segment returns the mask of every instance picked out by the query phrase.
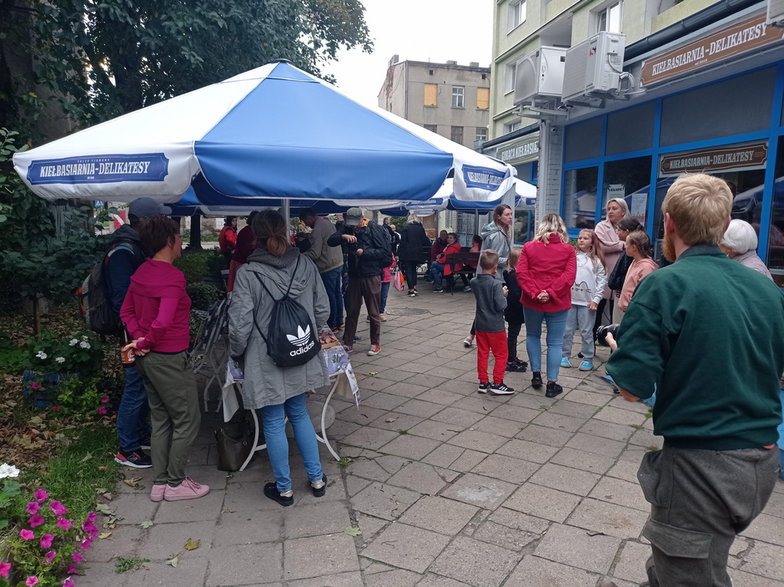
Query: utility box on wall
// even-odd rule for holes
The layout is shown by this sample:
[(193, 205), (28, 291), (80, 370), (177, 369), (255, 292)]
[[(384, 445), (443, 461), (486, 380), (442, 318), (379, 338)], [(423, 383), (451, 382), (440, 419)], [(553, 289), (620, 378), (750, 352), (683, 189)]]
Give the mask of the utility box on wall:
[(539, 50), (519, 60), (516, 65), (515, 91), (514, 100), (515, 105), (548, 102), (561, 96), (564, 78), (564, 65), (566, 52), (566, 48), (542, 46)]
[(612, 33), (604, 31), (597, 34), (569, 49), (566, 53), (562, 92), (562, 100), (565, 102), (577, 100), (593, 94), (609, 93), (619, 90), (623, 66), (625, 43), (625, 35), (618, 33)]

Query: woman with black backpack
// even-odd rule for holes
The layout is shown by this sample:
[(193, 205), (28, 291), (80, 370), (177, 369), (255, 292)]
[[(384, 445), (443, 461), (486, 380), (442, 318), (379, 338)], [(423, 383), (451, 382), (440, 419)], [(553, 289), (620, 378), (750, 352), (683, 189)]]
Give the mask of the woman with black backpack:
[(306, 392), (328, 385), (329, 380), (325, 362), (319, 355), (320, 341), (328, 337), (327, 322), (330, 312), (329, 300), (315, 264), (288, 243), (284, 218), (277, 211), (265, 210), (254, 216), (253, 227), (259, 245), (238, 272), (229, 309), (229, 336), (231, 357), (244, 367), (243, 402), (245, 408), (259, 410), (268, 454), (276, 482), (264, 485), (264, 495), (283, 506), (293, 505), (293, 495), (288, 456), (289, 450), (285, 429), (286, 418), (292, 424), (295, 440), (300, 451), (313, 495), (318, 498), (325, 494), (326, 480), (320, 462), (316, 435), (306, 404)]

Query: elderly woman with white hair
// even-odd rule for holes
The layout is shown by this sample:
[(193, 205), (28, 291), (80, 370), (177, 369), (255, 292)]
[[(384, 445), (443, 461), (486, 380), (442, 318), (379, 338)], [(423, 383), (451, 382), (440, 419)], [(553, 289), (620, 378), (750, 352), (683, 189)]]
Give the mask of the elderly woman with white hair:
[(417, 215), (410, 212), (406, 224), (401, 233), (400, 242), (397, 252), (399, 263), (408, 287), (408, 295), (414, 298), (417, 294), (417, 266), (427, 261), (431, 244)]
[[(611, 274), (619, 257), (624, 253), (624, 243), (618, 237), (618, 226), (621, 220), (630, 217), (630, 212), (626, 201), (622, 198), (611, 198), (606, 205), (606, 218), (595, 225), (594, 231), (599, 240), (599, 249), (604, 258), (604, 265), (606, 276)], [(594, 327), (594, 333), (602, 323), (603, 315), (609, 299), (611, 320), (614, 324), (620, 321), (621, 316), (616, 308), (620, 291), (612, 291), (606, 286), (601, 301), (598, 305)]]
[(752, 226), (747, 222), (739, 219), (733, 219), (726, 230), (720, 245), (721, 250), (729, 257), (745, 266), (762, 274), (773, 280), (772, 275), (756, 251), (758, 244), (758, 238), (756, 233)]

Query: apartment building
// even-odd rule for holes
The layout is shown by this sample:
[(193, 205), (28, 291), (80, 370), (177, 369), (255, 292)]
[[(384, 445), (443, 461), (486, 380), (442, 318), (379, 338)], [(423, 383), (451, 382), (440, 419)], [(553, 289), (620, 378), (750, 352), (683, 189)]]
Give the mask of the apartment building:
[[(622, 196), (659, 244), (663, 229), (659, 209), (666, 190), (681, 172), (708, 172), (727, 179), (735, 194), (733, 216), (749, 221), (759, 231), (759, 252), (781, 286), (784, 282), (784, 30), (770, 23), (784, 20), (784, 16), (768, 12), (768, 3), (745, 0), (577, 0), (499, 0), (495, 7), (489, 139), (482, 150), (516, 166), (520, 178), (538, 183), (537, 214), (560, 212), (572, 233), (602, 220), (607, 199)], [(599, 84), (598, 70), (615, 78), (610, 85)], [(609, 40), (616, 44), (610, 51), (603, 45)]]

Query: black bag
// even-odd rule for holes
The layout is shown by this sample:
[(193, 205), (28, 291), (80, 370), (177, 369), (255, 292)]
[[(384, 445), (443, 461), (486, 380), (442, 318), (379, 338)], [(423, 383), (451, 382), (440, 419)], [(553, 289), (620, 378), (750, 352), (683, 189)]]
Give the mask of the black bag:
[(634, 259), (624, 253), (622, 253), (611, 273), (608, 279), (608, 286), (611, 290), (618, 291), (622, 290), (626, 275)]
[(231, 472), (238, 471), (250, 454), (253, 448), (252, 443), (254, 434), (252, 421), (248, 410), (239, 409), (230, 421), (221, 423), (214, 431), (217, 444), (217, 466), (219, 470)]
[(379, 261), (379, 267), (383, 269), (392, 265), (393, 259), (391, 237), (386, 229), (380, 227), (374, 223), (370, 224), (368, 224), (367, 228), (370, 232), (371, 241), (376, 248), (382, 249), (386, 253)]
[(290, 289), (300, 261), (298, 256), (294, 271), (286, 291), (281, 299), (275, 299), (258, 274), (255, 274), (259, 282), (274, 303), (266, 336), (262, 332), (258, 324), (256, 315), (254, 312), (254, 324), (267, 345), (267, 352), (277, 367), (291, 367), (305, 364), (318, 354), (321, 349), (321, 345), (315, 328), (307, 312), (303, 306), (289, 296)]
[(111, 255), (120, 250), (126, 250), (135, 255), (137, 254), (131, 242), (122, 241), (112, 246), (99, 262), (94, 266), (90, 273), (84, 280), (81, 287), (77, 291), (82, 314), (86, 322), (88, 329), (100, 334), (110, 335), (119, 333), (120, 328), (120, 321), (119, 314), (113, 309), (105, 274), (105, 268), (108, 264)]

